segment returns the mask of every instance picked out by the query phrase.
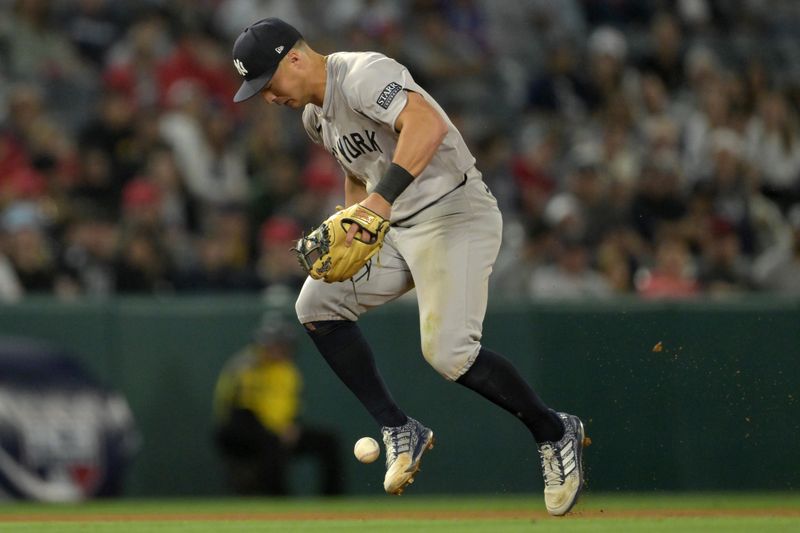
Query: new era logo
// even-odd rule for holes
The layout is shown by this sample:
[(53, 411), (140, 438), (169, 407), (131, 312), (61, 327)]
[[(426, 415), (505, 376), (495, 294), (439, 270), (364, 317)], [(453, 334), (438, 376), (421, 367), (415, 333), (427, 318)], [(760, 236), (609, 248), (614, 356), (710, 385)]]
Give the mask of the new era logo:
[(276, 53), (280, 54), (284, 49), (284, 46), (282, 45), (275, 48)]
[(245, 76), (248, 72), (248, 71), (244, 66), (240, 59), (234, 59), (233, 62), (235, 67), (241, 76)]

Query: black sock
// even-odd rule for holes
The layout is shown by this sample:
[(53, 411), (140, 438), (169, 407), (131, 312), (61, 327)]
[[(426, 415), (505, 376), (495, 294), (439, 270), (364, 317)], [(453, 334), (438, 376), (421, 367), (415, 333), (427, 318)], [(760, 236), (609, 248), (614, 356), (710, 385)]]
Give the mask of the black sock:
[(353, 393), (373, 417), (379, 425), (393, 427), (407, 423), (407, 416), (398, 408), (377, 369), (372, 351), (357, 324), (351, 321), (341, 320), (339, 321), (321, 321), (312, 323), (314, 330), (306, 329), (323, 357), (339, 378)]
[(468, 371), (459, 378), (456, 382), (473, 390), (492, 402), (519, 418), (533, 434), (535, 440), (540, 443), (546, 441), (555, 442), (562, 438), (564, 431), (563, 424), (557, 414), (546, 406), (529, 385), (520, 375), (512, 363), (502, 356), (482, 347), (475, 361)]

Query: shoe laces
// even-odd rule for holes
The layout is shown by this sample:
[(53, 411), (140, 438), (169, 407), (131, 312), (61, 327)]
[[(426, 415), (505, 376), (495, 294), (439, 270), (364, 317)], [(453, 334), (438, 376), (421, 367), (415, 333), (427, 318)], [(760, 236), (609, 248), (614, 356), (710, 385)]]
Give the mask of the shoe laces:
[(384, 430), (383, 440), (387, 451), (387, 464), (391, 464), (400, 453), (411, 452), (411, 441), (412, 433), (410, 423), (406, 425), (394, 428), (388, 428)]
[(559, 449), (550, 444), (543, 444), (539, 449), (545, 486), (563, 485), (565, 479), (563, 463), (562, 457)]
[(542, 460), (542, 474), (545, 486), (548, 487), (555, 485), (563, 485), (567, 477), (566, 469), (564, 467), (564, 453), (566, 450), (569, 456), (569, 450), (573, 451), (570, 461), (575, 461), (574, 452), (574, 446), (568, 446), (572, 440), (568, 433), (560, 442), (542, 444), (539, 448), (539, 454)]

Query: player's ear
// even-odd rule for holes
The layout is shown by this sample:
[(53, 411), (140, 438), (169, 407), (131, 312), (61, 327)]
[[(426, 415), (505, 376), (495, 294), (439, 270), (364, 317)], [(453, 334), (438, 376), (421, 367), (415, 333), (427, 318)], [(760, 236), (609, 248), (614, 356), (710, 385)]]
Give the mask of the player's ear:
[(287, 59), (289, 63), (295, 66), (304, 61), (304, 55), (301, 50), (296, 48), (292, 48), (287, 54), (285, 59)]

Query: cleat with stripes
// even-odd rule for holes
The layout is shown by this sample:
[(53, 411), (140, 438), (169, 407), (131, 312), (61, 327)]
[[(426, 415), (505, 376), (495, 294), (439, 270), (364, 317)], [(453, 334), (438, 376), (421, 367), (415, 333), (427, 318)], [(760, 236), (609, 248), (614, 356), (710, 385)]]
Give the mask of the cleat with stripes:
[(384, 443), (386, 450), (386, 466), (387, 470), (384, 481), (384, 488), (387, 493), (398, 495), (402, 494), (406, 487), (413, 482), (415, 477), (419, 470), (422, 457), (425, 452), (433, 448), (434, 436), (432, 431), (417, 421), (409, 417), (405, 425), (397, 427), (386, 427), (382, 429)]
[(544, 495), (547, 512), (555, 516), (562, 516), (568, 513), (577, 502), (584, 483), (582, 459), (583, 448), (592, 442), (585, 434), (583, 425), (580, 419), (576, 416), (563, 413), (557, 413), (565, 428), (564, 436), (557, 442), (544, 442), (539, 445), (539, 451), (544, 481)]

